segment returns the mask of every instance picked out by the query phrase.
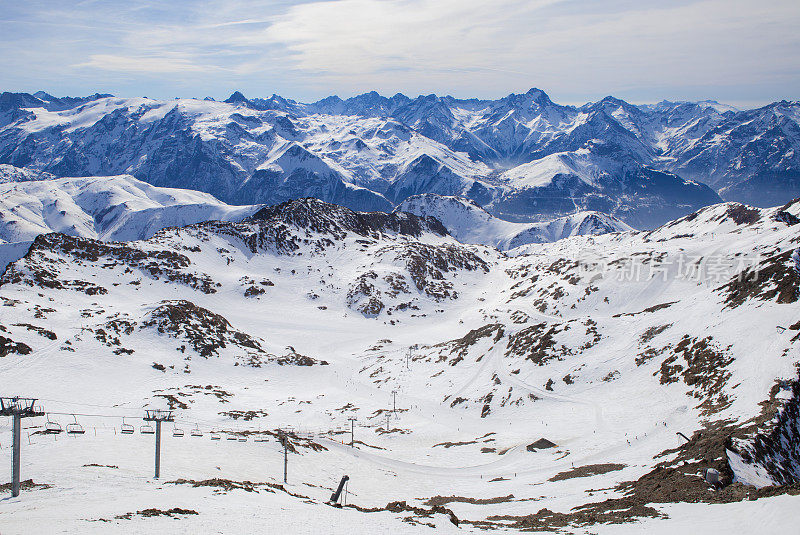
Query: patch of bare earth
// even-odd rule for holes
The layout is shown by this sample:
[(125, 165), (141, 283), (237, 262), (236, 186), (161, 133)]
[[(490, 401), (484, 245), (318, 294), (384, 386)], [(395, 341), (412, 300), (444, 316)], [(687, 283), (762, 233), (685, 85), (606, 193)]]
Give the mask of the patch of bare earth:
[[(32, 479), (28, 479), (20, 482), (20, 490), (22, 491), (40, 489), (46, 489), (51, 488), (51, 485), (38, 483), (34, 483)], [(2, 493), (10, 491), (12, 484), (10, 483), (0, 484), (0, 493)]]
[(557, 474), (549, 479), (549, 481), (553, 482), (575, 478), (589, 477), (603, 474), (615, 471), (621, 470), (627, 466), (623, 464), (607, 463), (603, 464), (599, 464), (580, 466)]

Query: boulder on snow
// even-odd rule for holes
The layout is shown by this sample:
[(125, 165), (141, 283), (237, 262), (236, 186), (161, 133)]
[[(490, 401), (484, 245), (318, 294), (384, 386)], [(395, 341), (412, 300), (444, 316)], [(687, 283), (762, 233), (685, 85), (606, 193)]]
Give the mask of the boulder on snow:
[(545, 438), (540, 438), (540, 439), (532, 443), (527, 446), (527, 451), (535, 451), (539, 449), (545, 449), (554, 447), (558, 446), (556, 444)]

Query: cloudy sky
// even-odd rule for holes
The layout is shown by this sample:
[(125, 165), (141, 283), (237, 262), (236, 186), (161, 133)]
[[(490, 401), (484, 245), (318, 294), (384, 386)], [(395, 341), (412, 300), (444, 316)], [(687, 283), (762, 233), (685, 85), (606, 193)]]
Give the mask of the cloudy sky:
[(797, 0), (370, 0), (273, 1), (221, 0), (213, 2), (173, 0), (166, 2), (85, 0), (81, 2), (0, 0), (0, 90), (31, 91), (42, 89), (61, 96), (106, 92), (127, 96), (224, 98), (236, 88), (248, 96), (268, 96), (274, 93), (308, 102), (334, 93), (345, 97), (375, 89), (386, 95), (402, 92), (412, 96), (431, 93), (494, 98), (538, 86), (560, 103), (581, 103), (611, 94), (634, 102), (713, 99), (746, 107), (781, 99), (800, 100), (800, 8)]

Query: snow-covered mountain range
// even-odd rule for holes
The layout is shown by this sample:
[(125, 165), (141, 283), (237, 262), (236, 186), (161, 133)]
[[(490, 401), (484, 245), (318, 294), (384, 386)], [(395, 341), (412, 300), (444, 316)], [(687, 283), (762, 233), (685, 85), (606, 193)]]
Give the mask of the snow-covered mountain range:
[[(554, 243), (531, 243), (506, 254), (492, 247), (460, 243), (438, 219), (405, 212), (357, 212), (311, 198), (261, 208), (243, 221), (212, 221), (162, 229), (147, 240), (115, 243), (57, 233), (38, 235), (29, 250), (0, 277), (0, 384), (3, 390), (37, 396), (54, 424), (81, 423), (89, 432), (77, 438), (44, 434), (45, 418), (27, 418), (24, 471), (32, 480), (23, 497), (3, 503), (3, 532), (45, 531), (56, 516), (65, 531), (145, 531), (153, 528), (195, 531), (246, 531), (256, 515), (266, 525), (292, 522), (328, 532), (401, 532), (485, 533), (487, 529), (607, 533), (626, 528), (664, 534), (689, 525), (712, 525), (717, 532), (760, 532), (766, 518), (776, 534), (790, 532), (797, 523), (797, 482), (800, 477), (798, 276), (790, 256), (798, 245), (799, 202), (765, 210), (730, 202), (708, 207), (653, 230), (567, 237)], [(143, 407), (172, 407), (177, 418), (163, 433), (162, 481), (151, 482), (153, 436), (139, 433)], [(507, 229), (463, 200), (417, 197), (404, 206), (421, 212), (456, 203), (464, 217), (449, 222), (454, 234), (468, 233), (473, 218)], [(343, 473), (350, 475), (348, 506), (336, 509), (325, 504)], [(280, 428), (290, 437), (288, 483), (283, 483), (283, 453), (276, 438)], [(133, 435), (118, 432), (125, 421), (137, 424)], [(1, 443), (6, 445), (9, 426), (0, 421)]]
[[(227, 205), (209, 194), (190, 190), (152, 186), (129, 175), (58, 178), (7, 165), (0, 165), (0, 273), (8, 263), (21, 259), (37, 235), (58, 232), (74, 237), (91, 238), (107, 241), (132, 241), (148, 239), (164, 227), (179, 227), (210, 220), (238, 221), (256, 213), (263, 205)], [(582, 212), (548, 222), (534, 223), (513, 223), (496, 218), (467, 198), (423, 194), (408, 198), (394, 210), (438, 218), (450, 234), (462, 242), (489, 245), (505, 250), (531, 243), (545, 243), (576, 235), (590, 235), (631, 230), (629, 226), (611, 216), (594, 212)]]
[(308, 105), (279, 97), (249, 99), (237, 92), (225, 101), (182, 99), (166, 101), (98, 95), (82, 98), (57, 98), (47, 94), (3, 93), (0, 97), (0, 163), (59, 176), (77, 176), (130, 174), (153, 185), (201, 190), (232, 204), (276, 203), (311, 196), (360, 210), (391, 210), (409, 196), (428, 193), (466, 196), (496, 216), (513, 221), (543, 221), (587, 210), (605, 212), (637, 228), (651, 228), (724, 198), (761, 206), (777, 205), (799, 195), (800, 103), (782, 101), (754, 110), (739, 111), (713, 102), (665, 102), (649, 106), (636, 106), (611, 97), (578, 107), (555, 104), (539, 89), (494, 100), (460, 99), (432, 95), (410, 98), (400, 94), (388, 99), (373, 92), (344, 100), (333, 96)]

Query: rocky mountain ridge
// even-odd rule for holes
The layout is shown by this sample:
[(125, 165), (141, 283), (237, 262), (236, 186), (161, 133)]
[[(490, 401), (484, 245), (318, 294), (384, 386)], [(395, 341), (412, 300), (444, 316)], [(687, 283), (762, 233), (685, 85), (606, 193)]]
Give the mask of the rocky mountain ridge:
[(713, 103), (663, 103), (639, 107), (611, 97), (579, 107), (557, 105), (541, 90), (533, 89), (527, 93), (494, 100), (466, 100), (432, 95), (410, 98), (399, 94), (387, 99), (374, 92), (344, 100), (333, 97), (306, 105), (273, 95), (270, 99), (249, 99), (238, 93), (223, 102), (189, 99), (166, 101), (98, 95), (74, 100), (5, 93), (0, 102), (0, 163), (58, 176), (131, 174), (154, 185), (196, 189), (233, 204), (274, 203), (311, 196), (359, 210), (391, 210), (409, 196), (428, 193), (466, 196), (502, 219), (525, 222), (548, 220), (586, 210), (602, 211), (638, 228), (650, 228), (720, 200), (715, 188), (724, 198), (768, 207), (797, 197), (798, 103), (779, 102), (754, 110), (739, 111)]

